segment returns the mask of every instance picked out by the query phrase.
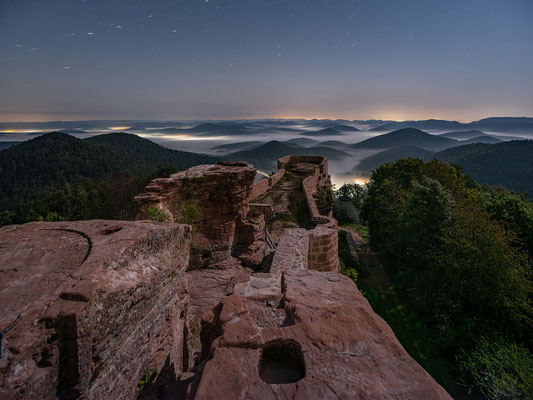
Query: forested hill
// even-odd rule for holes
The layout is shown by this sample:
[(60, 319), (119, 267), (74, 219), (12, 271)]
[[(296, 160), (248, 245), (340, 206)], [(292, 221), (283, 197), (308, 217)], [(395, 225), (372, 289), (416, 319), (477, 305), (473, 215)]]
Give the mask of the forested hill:
[(455, 147), (436, 153), (433, 157), (449, 164), (461, 166), (463, 171), (480, 183), (485, 183), (491, 185), (501, 185), (508, 189), (521, 193), (528, 193), (530, 198), (533, 194), (533, 140), (522, 140), (493, 144), (473, 144)]
[(168, 149), (134, 135), (122, 133), (111, 133), (82, 140), (64, 133), (52, 132), (0, 151), (0, 209), (11, 209), (23, 200), (35, 200), (44, 198), (52, 194), (66, 184), (76, 184), (83, 181), (104, 179), (117, 177), (140, 178), (151, 176), (161, 165), (169, 165), (181, 170), (195, 165), (215, 162), (214, 158), (204, 155)]
[(214, 163), (216, 161), (213, 157), (203, 154), (174, 150), (163, 147), (147, 139), (142, 138), (136, 135), (124, 133), (108, 133), (110, 134), (98, 135), (85, 139), (84, 142), (88, 142), (92, 144), (99, 145), (112, 152), (119, 154), (136, 163), (142, 172), (146, 172), (147, 168), (151, 172), (161, 165), (172, 165), (180, 170), (189, 168), (194, 165)]

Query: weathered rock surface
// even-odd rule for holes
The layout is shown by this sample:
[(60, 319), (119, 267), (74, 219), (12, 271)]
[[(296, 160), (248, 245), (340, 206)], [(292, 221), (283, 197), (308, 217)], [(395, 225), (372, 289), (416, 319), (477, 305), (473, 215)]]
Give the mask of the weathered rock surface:
[(182, 334), (179, 320), (183, 305), (179, 292), (181, 278), (188, 263), (191, 228), (186, 225), (158, 225), (149, 222), (87, 221), (83, 222), (36, 223), (0, 228), (0, 328), (7, 326), (19, 315), (23, 316), (18, 324), (3, 337), (3, 355), (0, 360), (0, 399), (74, 398), (80, 394), (89, 399), (116, 398), (135, 398), (137, 381), (149, 367), (160, 368), (167, 359), (178, 367), (182, 357)]
[(247, 204), (249, 203), (256, 171), (250, 164), (239, 162), (222, 162), (215, 165), (201, 165), (173, 174), (170, 178), (153, 180), (143, 193), (135, 198), (139, 211), (138, 219), (149, 219), (149, 210), (154, 209), (166, 216), (168, 222), (187, 222), (194, 226), (194, 237), (191, 255), (191, 268), (203, 267), (224, 260), (236, 252), (245, 252), (250, 245), (256, 241), (254, 234), (258, 230), (246, 220)]
[[(196, 394), (196, 399), (217, 399), (228, 396), (235, 399), (450, 399), (448, 394), (406, 353), (387, 324), (375, 313), (350, 279), (336, 273), (301, 270), (283, 272), (283, 298), (276, 308), (289, 312), (290, 318), (276, 326), (259, 326), (253, 315), (254, 304), (249, 299), (234, 295), (227, 297), (223, 302), (218, 321), (220, 325), (221, 336), (212, 343), (212, 358), (206, 363)], [(265, 382), (261, 377), (262, 352), (272, 344), (286, 350), (289, 357), (298, 355), (302, 358), (305, 370), (301, 379), (293, 383), (275, 384)]]
[(351, 256), (358, 260), (360, 256), (368, 254), (372, 252), (370, 247), (361, 236), (360, 234), (354, 231), (346, 229), (346, 239), (349, 251)]

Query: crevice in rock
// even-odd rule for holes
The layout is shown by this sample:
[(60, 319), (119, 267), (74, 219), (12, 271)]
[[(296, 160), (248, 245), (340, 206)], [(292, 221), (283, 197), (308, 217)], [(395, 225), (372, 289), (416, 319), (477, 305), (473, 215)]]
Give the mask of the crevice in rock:
[(81, 302), (88, 302), (89, 300), (87, 297), (81, 294), (77, 293), (68, 293), (64, 292), (59, 295), (60, 299), (68, 301)]
[(188, 371), (189, 361), (189, 357), (188, 336), (188, 329), (187, 325), (184, 325), (183, 330), (183, 350), (182, 365), (182, 369), (184, 372)]
[(201, 362), (206, 360), (210, 358), (211, 352), (211, 346), (214, 340), (222, 335), (222, 325), (220, 319), (220, 315), (222, 308), (223, 303), (219, 303), (213, 310), (213, 317), (211, 322), (202, 321), (202, 328), (200, 333), (201, 347), (201, 356), (200, 360), (195, 360), (197, 365)]
[(104, 235), (110, 235), (119, 231), (123, 229), (122, 228), (121, 226), (114, 226), (116, 227), (112, 227), (104, 229), (99, 232), (99, 234)]
[(261, 263), (258, 267), (254, 269), (254, 272), (270, 273), (270, 271), (272, 263), (275, 253), (272, 253), (264, 257)]
[(59, 400), (68, 400), (77, 398), (80, 394), (76, 386), (79, 383), (80, 377), (78, 366), (77, 324), (75, 315), (60, 315), (54, 325), (55, 330), (58, 337), (59, 353), (58, 378), (58, 383), (56, 395)]

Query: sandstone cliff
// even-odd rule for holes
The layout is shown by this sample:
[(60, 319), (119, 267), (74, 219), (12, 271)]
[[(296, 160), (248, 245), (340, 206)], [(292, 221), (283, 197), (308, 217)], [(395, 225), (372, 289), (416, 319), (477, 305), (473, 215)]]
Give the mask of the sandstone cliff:
[[(97, 221), (25, 224), (0, 228), (0, 329), (9, 325), (21, 314), (21, 319), (2, 339), (0, 398), (121, 399), (143, 398), (232, 399), (450, 399), (446, 392), (406, 353), (386, 323), (375, 313), (350, 279), (338, 273), (337, 225), (327, 208), (316, 206), (317, 191), (328, 186), (327, 158), (311, 156), (281, 158), (278, 173), (254, 184), (255, 169), (246, 162), (198, 166), (163, 179), (154, 180), (137, 199), (140, 219), (152, 218), (160, 222), (141, 220), (135, 222)], [(314, 227), (306, 229), (296, 226), (284, 201), (292, 199), (298, 190)]]

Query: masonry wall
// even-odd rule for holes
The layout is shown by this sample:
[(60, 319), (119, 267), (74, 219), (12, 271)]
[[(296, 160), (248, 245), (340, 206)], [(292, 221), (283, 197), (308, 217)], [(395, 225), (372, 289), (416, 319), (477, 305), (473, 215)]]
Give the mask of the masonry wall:
[(279, 180), (284, 176), (285, 170), (283, 167), (282, 169), (278, 169), (278, 171), (274, 174), (269, 177), (262, 180), (254, 184), (252, 188), (252, 193), (250, 199), (252, 201), (262, 196), (271, 188), (278, 183)]
[(330, 271), (339, 272), (338, 245), (338, 236), (337, 229), (333, 229), (322, 225), (320, 225), (308, 232), (309, 236), (308, 263), (308, 269), (319, 271)]
[(295, 165), (300, 163), (313, 164), (317, 164), (313, 174), (306, 177), (302, 183), (304, 194), (306, 198), (307, 207), (314, 222), (319, 225), (315, 228), (307, 232), (309, 236), (308, 245), (308, 257), (307, 268), (311, 270), (324, 271), (339, 271), (338, 249), (338, 237), (337, 222), (331, 215), (321, 215), (316, 204), (314, 196), (319, 186), (323, 186), (327, 184), (329, 179), (328, 164), (327, 158), (322, 156), (287, 156), (278, 160), (278, 168), (286, 168), (291, 165)]

